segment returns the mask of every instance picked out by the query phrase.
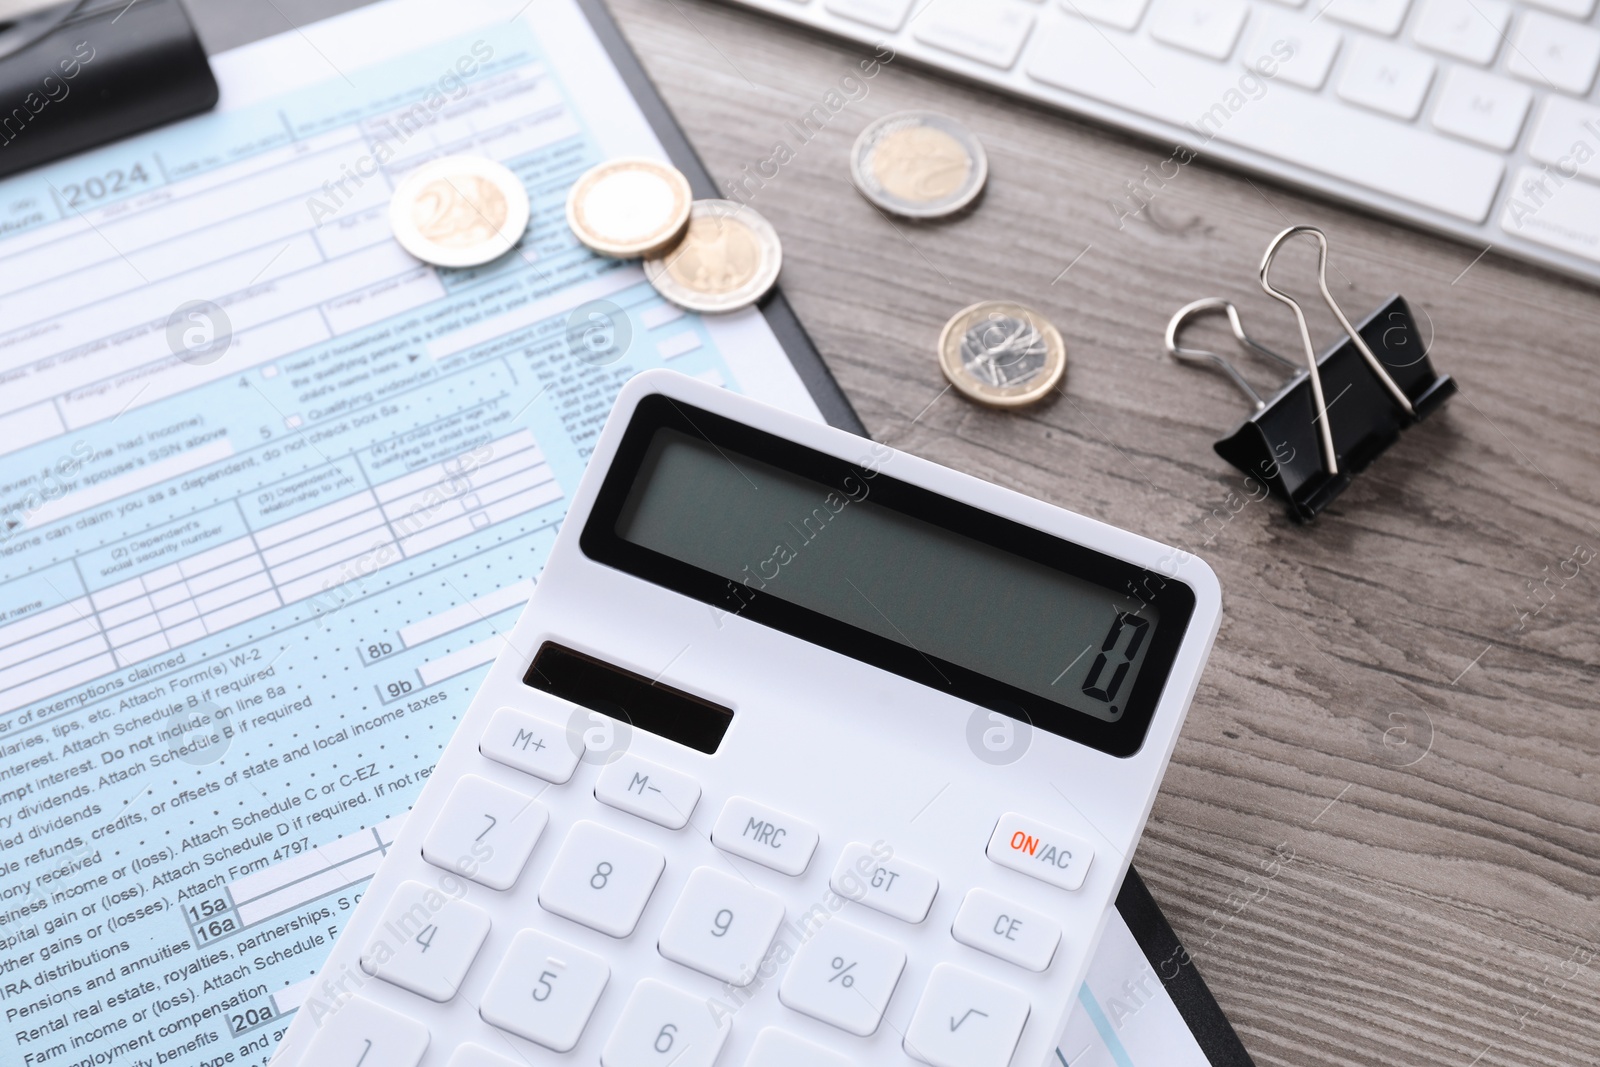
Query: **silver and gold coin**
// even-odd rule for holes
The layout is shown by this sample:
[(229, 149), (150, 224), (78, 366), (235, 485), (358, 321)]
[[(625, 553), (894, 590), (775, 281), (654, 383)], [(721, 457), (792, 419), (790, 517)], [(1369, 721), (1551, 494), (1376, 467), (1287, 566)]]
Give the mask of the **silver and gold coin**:
[(649, 158), (620, 158), (605, 161), (581, 175), (569, 192), (566, 208), (568, 224), (580, 241), (594, 251), (616, 258), (634, 258), (654, 256), (678, 242), (689, 222), (692, 195), (687, 178), (671, 165)]
[(907, 218), (926, 219), (954, 214), (969, 205), (983, 189), (988, 175), (987, 156), (979, 140), (955, 119), (932, 111), (906, 111), (885, 116), (868, 125), (855, 141), (851, 159), (852, 178), (859, 191), (884, 211)]
[(402, 246), (416, 258), (439, 267), (460, 268), (477, 266), (492, 261), (515, 247), (527, 228), (530, 212), (528, 195), (518, 176), (499, 163), (477, 156), (447, 156), (424, 165), (403, 179), (390, 199), (390, 226)]
[(938, 342), (943, 373), (956, 389), (977, 402), (996, 407), (1022, 407), (1041, 400), (1059, 385), (1066, 365), (1064, 340), (1054, 326), (1035, 310), (1011, 301), (985, 301), (960, 311), (946, 324)]
[(781, 242), (770, 223), (748, 206), (725, 200), (695, 200), (688, 228), (681, 241), (659, 257), (646, 259), (643, 265), (646, 277), (662, 296), (685, 309), (709, 313), (736, 311), (754, 303), (775, 284), (782, 262)]

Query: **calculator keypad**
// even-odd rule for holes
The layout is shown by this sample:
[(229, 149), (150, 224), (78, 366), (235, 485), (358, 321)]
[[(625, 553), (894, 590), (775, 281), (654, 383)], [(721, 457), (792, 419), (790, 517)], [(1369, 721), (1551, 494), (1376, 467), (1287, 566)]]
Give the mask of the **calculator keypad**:
[[(605, 957), (538, 929), (521, 929), (498, 962), (477, 1010), (485, 1023), (558, 1054), (576, 1049), (613, 977)], [(862, 1038), (876, 1034), (906, 969), (907, 955), (896, 942), (836, 916), (808, 914), (797, 920), (800, 945), (782, 972), (776, 995), (785, 1008)], [(785, 900), (724, 864), (692, 870), (656, 938), (660, 956), (736, 989), (754, 982), (786, 917)], [(564, 836), (537, 895), (544, 910), (616, 939), (632, 937), (666, 867), (666, 854), (656, 845), (593, 820), (579, 819)], [(455, 997), (490, 930), (489, 912), (414, 880), (398, 888), (360, 959), (364, 969), (387, 982), (440, 1003)], [(551, 818), (536, 794), (467, 773), (457, 780), (421, 844), (426, 861), (501, 892), (514, 887)], [(935, 1067), (1007, 1067), (1032, 1009), (1020, 990), (949, 963), (937, 963), (918, 999), (901, 1044), (910, 1056)], [(709, 1010), (706, 999), (648, 977), (631, 987), (619, 1021), (604, 1039), (601, 1067), (712, 1067), (733, 1023)], [(837, 896), (912, 925), (926, 921), (941, 885), (935, 872), (897, 855), (881, 842), (846, 844), (831, 869), (828, 885)], [(1063, 930), (1050, 916), (980, 887), (968, 890), (949, 929), (948, 938), (1028, 971), (1043, 972), (1055, 961)], [(315, 1067), (415, 1067), (429, 1046), (428, 1030), (414, 1020), (359, 998), (320, 1031), (311, 1046)], [(709, 839), (719, 849), (792, 877), (807, 871), (820, 841), (814, 825), (749, 798), (732, 797), (717, 815)], [(602, 767), (593, 790), (596, 801), (674, 831), (685, 828), (702, 795), (694, 777), (628, 753)], [(1093, 851), (1083, 840), (1012, 812), (998, 819), (985, 851), (992, 861), (1069, 891), (1082, 885)], [(562, 729), (539, 716), (509, 706), (496, 711), (480, 743), (482, 756), (555, 784), (569, 781), (580, 758)], [(852, 1067), (852, 1060), (776, 1026), (761, 1030), (743, 1067)], [(490, 1048), (469, 1044), (455, 1049), (447, 1067), (508, 1067), (512, 1061)]]
[(981, 888), (973, 888), (965, 897), (952, 926), (952, 935), (957, 941), (1032, 971), (1041, 972), (1048, 967), (1054, 956), (1061, 937), (1060, 925), (1047, 916)]
[(930, 870), (894, 856), (882, 856), (869, 845), (854, 842), (846, 847), (830, 879), (830, 887), (841, 896), (909, 923), (921, 923), (926, 916), (937, 893), (938, 879)]
[(728, 1023), (718, 1024), (708, 1010), (705, 999), (688, 994), (656, 980), (647, 978), (638, 983), (624, 1008), (620, 1022), (602, 1049), (601, 1067), (712, 1067), (728, 1034)]
[(585, 820), (577, 822), (567, 837), (539, 894), (539, 902), (546, 910), (618, 939), (631, 935), (665, 867), (665, 855), (659, 848), (597, 823)]
[(836, 917), (825, 921), (797, 952), (780, 987), (779, 996), (784, 1005), (863, 1038), (875, 1033), (907, 961), (905, 952), (895, 943)]
[(1081, 887), (1093, 856), (1093, 847), (1078, 837), (1015, 813), (1006, 813), (997, 823), (986, 850), (989, 858), (998, 864), (1069, 891), (1074, 891)]
[(692, 777), (629, 754), (611, 761), (600, 773), (594, 791), (595, 797), (602, 802), (673, 830), (684, 828), (701, 795), (700, 785)]
[(377, 932), (362, 954), (361, 965), (368, 973), (424, 997), (442, 1003), (454, 997), (491, 927), (490, 915), (482, 909), (458, 899), (445, 898), (439, 890), (417, 881), (403, 882), (390, 901)]
[(423, 1024), (361, 997), (354, 997), (326, 1019), (311, 1042), (304, 1062), (322, 1067), (366, 1067), (371, 1064), (382, 1064), (386, 1067), (417, 1067), (429, 1044), (430, 1034)]
[(934, 1067), (1008, 1067), (1030, 1010), (1029, 1000), (1020, 991), (949, 963), (936, 964), (904, 1036), (903, 1047), (908, 1054)]
[(507, 890), (514, 885), (549, 819), (548, 809), (532, 797), (474, 775), (466, 775), (456, 782), (439, 817), (435, 821), (423, 843), (423, 855), (429, 862), (497, 890)]
[(785, 915), (785, 907), (780, 897), (711, 867), (700, 867), (693, 872), (660, 936), (657, 947), (662, 956), (734, 986), (750, 984)]
[(478, 1010), (485, 1021), (557, 1052), (569, 1052), (577, 1043), (610, 977), (610, 967), (600, 956), (538, 931), (524, 930), (518, 933), (483, 998)]
[(791, 876), (803, 874), (818, 843), (818, 834), (815, 828), (789, 815), (742, 797), (734, 797), (727, 802), (713, 828), (712, 841), (719, 848)]
[(495, 712), (479, 744), (479, 752), (486, 757), (554, 784), (563, 784), (571, 778), (579, 759), (578, 747), (569, 742), (565, 729), (542, 718), (513, 707), (502, 707)]

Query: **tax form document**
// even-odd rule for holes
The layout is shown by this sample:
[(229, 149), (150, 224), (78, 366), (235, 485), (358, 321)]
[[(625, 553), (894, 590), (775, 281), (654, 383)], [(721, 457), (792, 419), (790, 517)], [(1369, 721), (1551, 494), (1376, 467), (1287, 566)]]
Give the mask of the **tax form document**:
[[(510, 4), (395, 0), (217, 57), (219, 111), (0, 183), (0, 1064), (264, 1063), (433, 762), (529, 592), (617, 388), (637, 370), (667, 365), (816, 417), (816, 408), (759, 312), (702, 320), (661, 301), (636, 265), (598, 259), (577, 245), (563, 221), (566, 188), (577, 174), (609, 155), (664, 153), (578, 8), (565, 0)], [(397, 179), (437, 154), (482, 153), (507, 164), (528, 186), (533, 221), (520, 249), (479, 270), (439, 271), (410, 259), (392, 237), (386, 212)]]

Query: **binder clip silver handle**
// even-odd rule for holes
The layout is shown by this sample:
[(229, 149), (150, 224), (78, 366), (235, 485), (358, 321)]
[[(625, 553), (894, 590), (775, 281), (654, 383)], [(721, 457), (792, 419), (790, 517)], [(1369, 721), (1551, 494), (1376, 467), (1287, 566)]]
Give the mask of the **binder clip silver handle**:
[(1265, 410), (1266, 403), (1237, 369), (1226, 358), (1207, 350), (1181, 347), (1178, 343), (1178, 335), (1191, 319), (1211, 312), (1225, 312), (1234, 336), (1241, 345), (1270, 358), (1291, 370), (1298, 369), (1295, 363), (1250, 338), (1244, 330), (1237, 308), (1228, 300), (1212, 297), (1196, 300), (1178, 310), (1168, 322), (1164, 340), (1167, 354), (1180, 361), (1194, 365), (1209, 366), (1221, 371), (1252, 403), (1255, 411)]
[(1314, 226), (1298, 225), (1287, 228), (1274, 237), (1266, 249), (1259, 271), (1259, 282), (1267, 294), (1289, 306), (1294, 314), (1302, 341), (1316, 409), (1324, 467), (1329, 475), (1337, 475), (1339, 470), (1316, 353), (1302, 307), (1295, 299), (1272, 285), (1269, 279), (1270, 268), (1279, 250), (1287, 240), (1300, 234), (1308, 234), (1317, 241), (1319, 249), (1318, 272), (1319, 286), (1325, 303), (1376, 376), (1407, 415), (1416, 418), (1413, 405), (1348, 319), (1330, 292), (1327, 281), (1328, 241), (1324, 232)]

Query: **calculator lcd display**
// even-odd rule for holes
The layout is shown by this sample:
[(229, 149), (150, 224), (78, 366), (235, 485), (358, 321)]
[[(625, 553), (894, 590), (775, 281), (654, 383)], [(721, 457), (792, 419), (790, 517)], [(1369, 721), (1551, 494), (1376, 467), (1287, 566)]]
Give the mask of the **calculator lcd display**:
[(847, 464), (753, 430), (707, 435), (706, 428), (722, 426), (710, 413), (697, 413), (679, 425), (656, 425), (633, 441), (625, 485), (607, 483), (583, 538), (586, 552), (750, 619), (777, 627), (1052, 730), (1124, 755), (1136, 749), (1194, 601), (1186, 586), (892, 478), (887, 471)]

